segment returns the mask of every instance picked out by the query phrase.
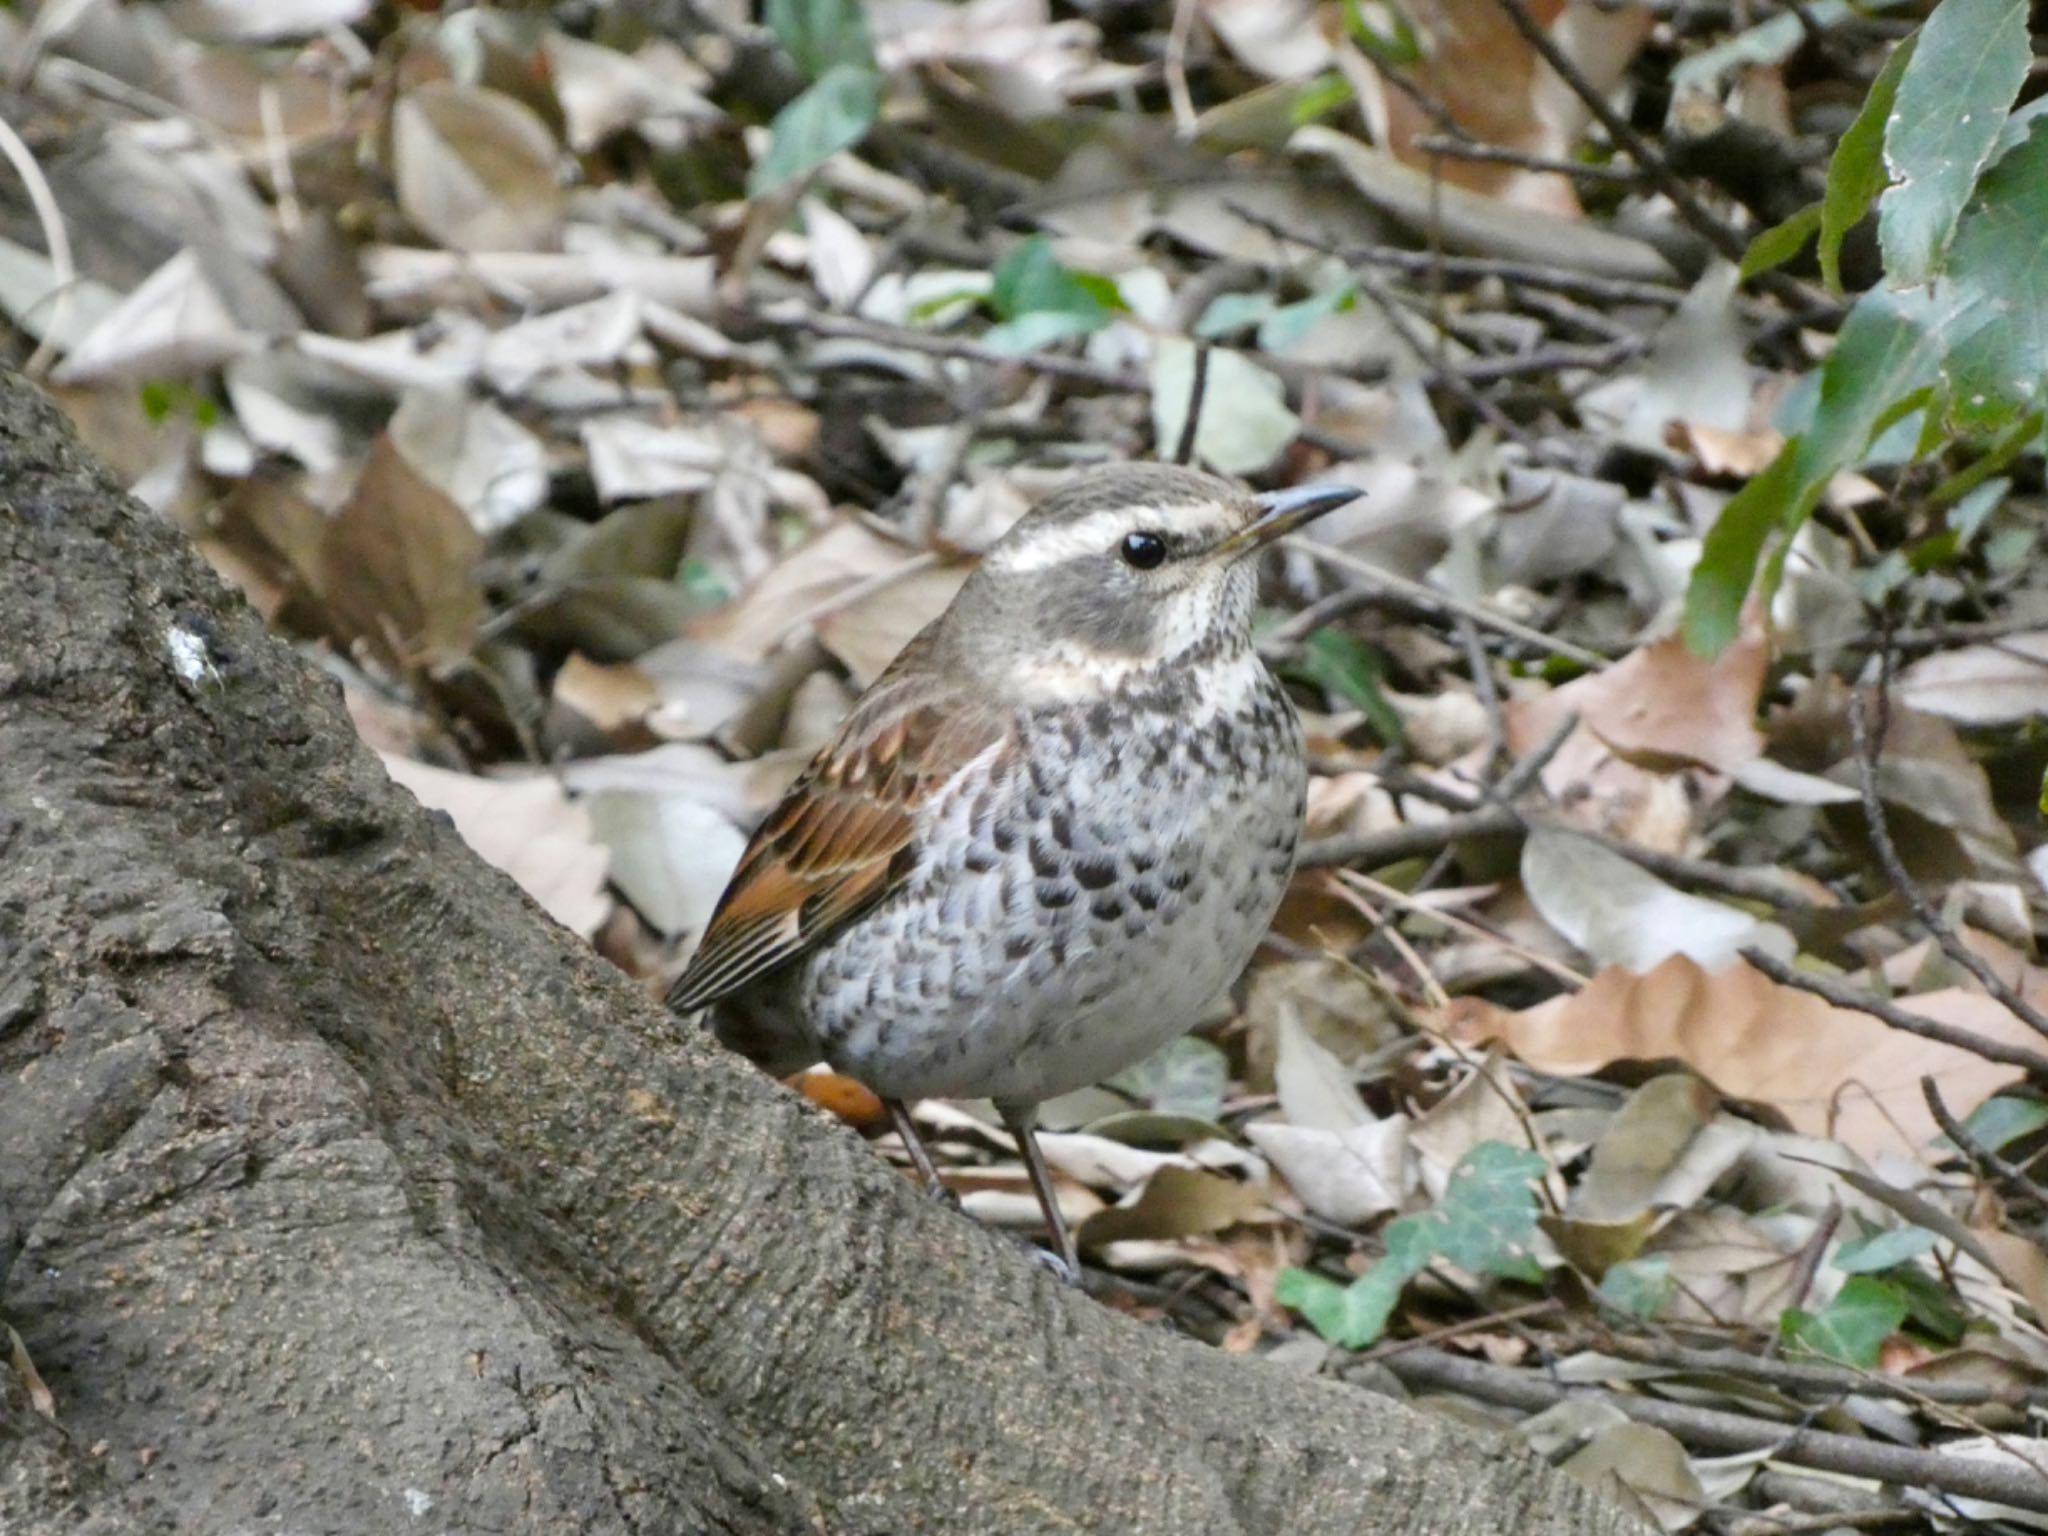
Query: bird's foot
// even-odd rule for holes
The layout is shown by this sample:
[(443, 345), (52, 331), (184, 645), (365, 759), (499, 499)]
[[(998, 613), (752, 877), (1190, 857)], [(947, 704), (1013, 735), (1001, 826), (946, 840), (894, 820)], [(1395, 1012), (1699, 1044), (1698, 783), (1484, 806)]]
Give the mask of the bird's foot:
[(1030, 1245), (1030, 1252), (1036, 1261), (1065, 1283), (1077, 1289), (1085, 1289), (1085, 1277), (1078, 1263), (1070, 1265), (1066, 1259), (1052, 1250), (1040, 1247), (1035, 1243)]

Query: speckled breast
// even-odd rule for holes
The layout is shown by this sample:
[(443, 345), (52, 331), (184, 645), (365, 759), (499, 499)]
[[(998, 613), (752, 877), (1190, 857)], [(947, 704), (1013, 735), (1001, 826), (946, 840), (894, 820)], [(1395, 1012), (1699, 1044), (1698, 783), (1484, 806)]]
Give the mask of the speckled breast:
[(793, 981), (799, 1009), (827, 1059), (888, 1097), (985, 1096), (1024, 1105), (1099, 1080), (1144, 1057), (1189, 1027), (1206, 1004), (1241, 971), (1267, 927), (1293, 869), (1306, 782), (1300, 728), (1290, 704), (1265, 669), (1249, 656), (1229, 687), (1184, 687), (1020, 714), (1014, 748), (970, 763), (927, 807), (915, 871), (898, 892), (818, 951)]

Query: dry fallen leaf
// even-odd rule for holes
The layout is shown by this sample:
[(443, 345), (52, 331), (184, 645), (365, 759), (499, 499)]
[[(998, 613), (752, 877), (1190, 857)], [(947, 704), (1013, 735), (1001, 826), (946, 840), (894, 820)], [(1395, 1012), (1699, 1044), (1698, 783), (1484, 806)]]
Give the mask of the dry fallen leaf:
[(544, 122), (522, 103), (498, 91), (432, 80), (405, 91), (392, 109), (392, 150), (399, 205), (410, 221), (440, 244), (458, 251), (517, 251), (537, 248), (553, 237), (562, 213), (562, 192), (556, 175), (557, 147)]
[[(1833, 1006), (1810, 994), (1779, 985), (1742, 962), (1713, 973), (1677, 954), (1645, 975), (1610, 966), (1582, 990), (1515, 1013), (1475, 998), (1454, 999), (1446, 1023), (1454, 1037), (1474, 1043), (1500, 1042), (1530, 1067), (1564, 1076), (1589, 1075), (1617, 1062), (1683, 1062), (1726, 1096), (1774, 1108), (1803, 1133), (1832, 1137), (1867, 1158), (1888, 1152), (1914, 1153), (1939, 1130), (1921, 1098), (1919, 1079), (1932, 1075), (1954, 1113), (1963, 1116), (2020, 1072), (1950, 1046), (1891, 1029), (1866, 1014)], [(2020, 1021), (1986, 996), (1951, 990), (1896, 1000), (1902, 1008), (2011, 1044), (2032, 1044), (2038, 1038)]]
[(1752, 634), (1737, 641), (1711, 662), (1700, 657), (1677, 635), (1643, 646), (1612, 668), (1586, 676), (1558, 690), (1559, 700), (1578, 712), (1583, 726), (1598, 735), (1625, 761), (1656, 771), (1694, 765), (1728, 771), (1762, 754), (1764, 739), (1754, 723), (1769, 658), (1767, 645)]
[(482, 617), (483, 603), (473, 577), (483, 541), (461, 509), (414, 470), (387, 435), (379, 437), (350, 501), (328, 525), (319, 550), (317, 589), (340, 635), (363, 643), (397, 671), (432, 670), (468, 655)]
[(1982, 726), (2005, 724), (2048, 716), (2048, 631), (2033, 631), (1925, 657), (1905, 668), (1897, 678), (1898, 697), (1913, 708), (1965, 725)]
[(596, 932), (612, 906), (604, 890), (609, 854), (595, 841), (589, 816), (571, 801), (552, 777), (536, 775), (517, 779), (491, 779), (453, 772), (406, 759), (382, 755), (388, 774), (429, 809), (445, 812), (473, 852), (512, 878), (560, 924), (587, 939)]

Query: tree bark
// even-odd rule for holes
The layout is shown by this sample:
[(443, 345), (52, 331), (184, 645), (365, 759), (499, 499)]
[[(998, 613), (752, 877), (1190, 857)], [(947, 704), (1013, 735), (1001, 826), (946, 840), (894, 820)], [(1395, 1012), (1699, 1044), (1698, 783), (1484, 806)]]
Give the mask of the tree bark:
[(166, 525), (110, 485), (39, 393), (0, 374), (0, 1306), (55, 1396), (54, 1420), (37, 1411), (0, 1335), (0, 1530), (155, 1530), (1308, 1533), (1620, 1533), (1632, 1520), (1522, 1452), (1353, 1389), (1210, 1351), (1072, 1294), (1003, 1240), (926, 1201), (848, 1133), (673, 1021), (390, 784), (321, 677), (263, 627)]

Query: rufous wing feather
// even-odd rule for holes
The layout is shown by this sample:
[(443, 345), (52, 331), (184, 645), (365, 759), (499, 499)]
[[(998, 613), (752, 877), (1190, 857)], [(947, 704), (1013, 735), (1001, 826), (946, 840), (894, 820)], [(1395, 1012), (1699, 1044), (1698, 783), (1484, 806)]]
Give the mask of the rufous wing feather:
[(974, 698), (937, 691), (926, 675), (882, 679), (754, 835), (711, 919), (700, 947), (668, 995), (669, 1007), (685, 1014), (708, 1006), (807, 953), (901, 885), (914, 863), (918, 816), (924, 802), (970, 761), (1006, 740), (1007, 720)]

